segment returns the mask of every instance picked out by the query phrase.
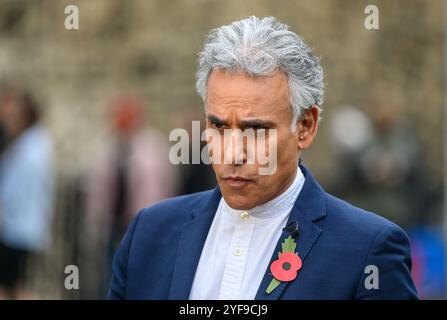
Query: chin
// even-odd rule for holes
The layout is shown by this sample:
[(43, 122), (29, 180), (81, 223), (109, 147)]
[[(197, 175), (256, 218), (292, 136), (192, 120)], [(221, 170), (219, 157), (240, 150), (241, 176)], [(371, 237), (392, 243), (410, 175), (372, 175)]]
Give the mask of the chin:
[(236, 194), (228, 195), (223, 194), (223, 196), (228, 205), (232, 208), (238, 210), (248, 210), (253, 208), (257, 206), (256, 202), (251, 201), (247, 201), (247, 197), (240, 195)]

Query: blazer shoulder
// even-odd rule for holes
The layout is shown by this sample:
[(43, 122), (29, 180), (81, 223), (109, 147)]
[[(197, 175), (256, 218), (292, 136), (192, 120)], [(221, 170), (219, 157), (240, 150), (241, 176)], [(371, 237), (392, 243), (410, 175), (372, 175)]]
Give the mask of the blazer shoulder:
[(366, 236), (370, 236), (375, 237), (381, 232), (387, 229), (396, 232), (406, 234), (402, 228), (393, 222), (377, 214), (357, 207), (326, 192), (327, 217), (333, 221), (337, 221), (337, 225), (343, 225), (356, 233), (360, 233)]
[(205, 191), (186, 195), (169, 198), (161, 201), (151, 206), (145, 208), (140, 211), (138, 215), (139, 217), (139, 223), (147, 223), (145, 222), (155, 223), (158, 221), (170, 221), (174, 220), (179, 221), (187, 220), (192, 212), (201, 204), (207, 203), (210, 199), (214, 189)]

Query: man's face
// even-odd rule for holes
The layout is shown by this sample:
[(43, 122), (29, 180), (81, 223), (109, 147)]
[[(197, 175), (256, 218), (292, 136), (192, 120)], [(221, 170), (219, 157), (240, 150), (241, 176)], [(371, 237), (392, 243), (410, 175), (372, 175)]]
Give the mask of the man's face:
[[(220, 189), (226, 202), (234, 209), (247, 210), (271, 200), (284, 191), (291, 183), (295, 177), (299, 154), (299, 137), (301, 126), (294, 132), (291, 131), (292, 112), (289, 105), (288, 84), (288, 78), (284, 73), (279, 71), (268, 77), (249, 77), (243, 74), (231, 74), (225, 71), (217, 69), (212, 72), (208, 80), (207, 99), (207, 128), (217, 129), (223, 134), (223, 129), (239, 129), (243, 131), (247, 129), (276, 129), (276, 171), (271, 175), (259, 175), (260, 165), (258, 161), (247, 163), (247, 144), (242, 144), (244, 158), (242, 164), (225, 164), (221, 160), (218, 165), (214, 160), (213, 166)], [(228, 157), (228, 152), (233, 153), (236, 148), (229, 150), (225, 148), (223, 157)], [(267, 151), (272, 150), (271, 145), (267, 145)], [(232, 159), (238, 158), (233, 154)]]
[(0, 125), (4, 127), (8, 136), (12, 138), (16, 136), (22, 132), (26, 127), (27, 121), (26, 114), (23, 108), (16, 99), (10, 98), (4, 97), (6, 98), (0, 98)]

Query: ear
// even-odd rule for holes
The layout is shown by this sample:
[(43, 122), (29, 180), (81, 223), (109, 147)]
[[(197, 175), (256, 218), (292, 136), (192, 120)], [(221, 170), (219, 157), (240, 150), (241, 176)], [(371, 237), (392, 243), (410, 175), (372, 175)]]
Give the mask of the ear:
[(313, 105), (307, 109), (305, 109), (303, 113), (300, 117), (297, 124), (298, 138), (298, 150), (304, 150), (310, 147), (317, 133), (318, 125), (319, 109), (314, 105)]

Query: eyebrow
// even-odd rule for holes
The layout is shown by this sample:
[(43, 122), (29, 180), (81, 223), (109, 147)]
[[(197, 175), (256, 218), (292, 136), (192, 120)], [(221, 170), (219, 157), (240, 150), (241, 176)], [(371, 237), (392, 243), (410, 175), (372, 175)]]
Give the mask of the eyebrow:
[[(267, 120), (257, 119), (248, 119), (246, 120), (241, 120), (239, 123), (240, 127), (245, 128), (249, 127), (264, 128), (272, 128), (276, 125), (272, 122)], [(226, 125), (228, 124), (226, 120), (221, 119), (214, 115), (210, 114), (206, 116), (210, 122), (214, 124), (222, 125)]]
[(223, 120), (218, 118), (217, 116), (213, 115), (207, 115), (207, 118), (211, 123), (221, 125), (226, 125), (227, 123), (227, 122)]
[(240, 121), (241, 127), (245, 128), (247, 127), (266, 128), (270, 128), (274, 127), (274, 123), (270, 121), (266, 120), (258, 119), (251, 119), (249, 120), (244, 120)]

